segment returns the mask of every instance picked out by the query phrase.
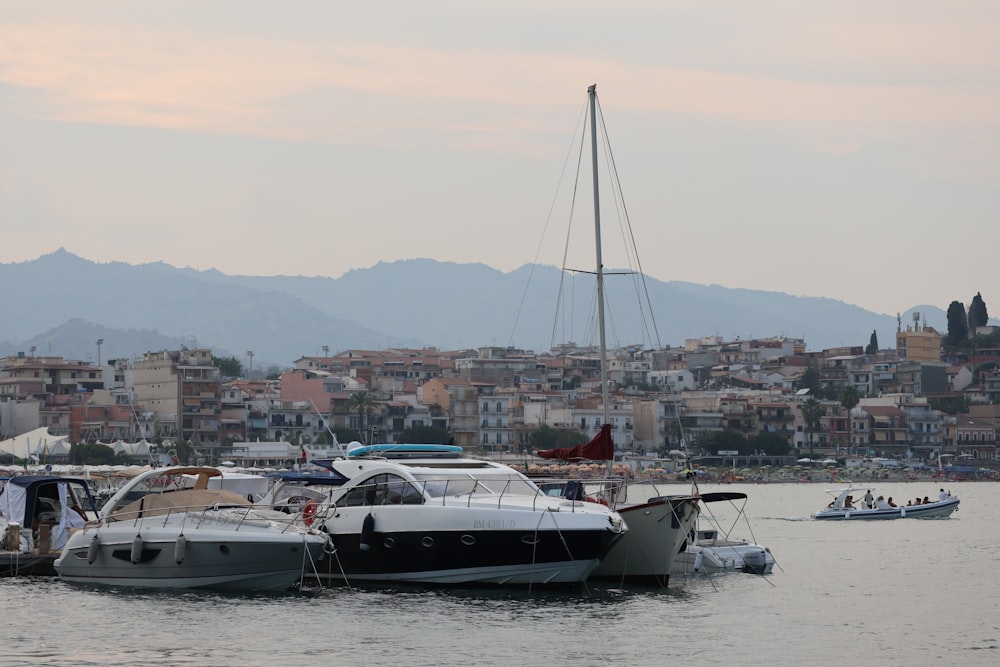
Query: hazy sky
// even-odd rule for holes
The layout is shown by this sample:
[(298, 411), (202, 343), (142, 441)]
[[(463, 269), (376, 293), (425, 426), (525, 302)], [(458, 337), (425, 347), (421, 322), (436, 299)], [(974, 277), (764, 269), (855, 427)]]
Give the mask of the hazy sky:
[[(889, 314), (925, 303), (943, 307), (981, 291), (988, 306), (1000, 309), (997, 260), (1000, 240), (1000, 2), (987, 1), (591, 1), (255, 2), (0, 2), (0, 262), (26, 261), (61, 247), (94, 261), (152, 262), (243, 274), (340, 275), (350, 269), (414, 257), (488, 264), (506, 271), (532, 261), (560, 265), (568, 213), (550, 212), (572, 146), (589, 85), (595, 81), (644, 270), (656, 278), (830, 297)], [(608, 242), (606, 265), (623, 265)]]

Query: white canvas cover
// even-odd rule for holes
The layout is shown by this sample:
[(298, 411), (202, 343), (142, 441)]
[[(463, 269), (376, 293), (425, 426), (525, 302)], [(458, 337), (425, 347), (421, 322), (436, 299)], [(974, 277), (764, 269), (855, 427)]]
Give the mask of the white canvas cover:
[(0, 442), (0, 453), (8, 453), (19, 459), (30, 459), (39, 460), (43, 457), (57, 455), (68, 455), (70, 448), (67, 436), (54, 436), (48, 433), (48, 429), (43, 427)]
[[(86, 522), (72, 507), (72, 501), (68, 493), (68, 482), (56, 482), (57, 486), (59, 502), (59, 519), (57, 524), (53, 526), (51, 536), (51, 549), (56, 551), (62, 549), (68, 539), (69, 533), (72, 528), (84, 526)], [(28, 493), (27, 487), (14, 484), (7, 484), (0, 496), (0, 512), (7, 523), (23, 523), (25, 518), (26, 505)], [(30, 550), (31, 546), (29, 542), (32, 528), (29, 524), (21, 533), (22, 539), (22, 549)]]
[(7, 484), (0, 496), (0, 514), (9, 522), (22, 523), (25, 515), (25, 506), (27, 494), (27, 488), (13, 484)]
[(132, 457), (149, 458), (150, 454), (150, 446), (148, 442), (144, 440), (138, 442), (130, 443), (119, 440), (111, 445), (112, 449), (116, 454), (123, 453), (127, 456)]
[(248, 499), (258, 499), (267, 493), (271, 483), (269, 479), (259, 475), (248, 474), (223, 471), (222, 477), (209, 477), (208, 484), (208, 489), (224, 489), (232, 491)]

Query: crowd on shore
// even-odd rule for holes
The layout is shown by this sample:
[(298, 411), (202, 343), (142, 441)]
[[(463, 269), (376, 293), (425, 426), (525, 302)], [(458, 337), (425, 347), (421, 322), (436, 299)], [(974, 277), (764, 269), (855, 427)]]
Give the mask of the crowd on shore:
[(593, 479), (607, 477), (625, 477), (636, 481), (688, 483), (693, 480), (703, 483), (831, 483), (874, 481), (903, 482), (950, 481), (1000, 481), (1000, 472), (983, 468), (962, 467), (934, 468), (926, 466), (861, 467), (848, 468), (841, 466), (813, 467), (800, 465), (775, 467), (765, 466), (745, 468), (692, 467), (660, 468), (641, 468), (625, 463), (615, 463), (610, 467), (601, 463), (559, 463), (543, 460), (504, 462), (533, 477)]

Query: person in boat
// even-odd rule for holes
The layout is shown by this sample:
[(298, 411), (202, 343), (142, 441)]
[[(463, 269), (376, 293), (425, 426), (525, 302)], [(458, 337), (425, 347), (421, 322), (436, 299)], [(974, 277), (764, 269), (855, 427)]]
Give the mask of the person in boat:
[(913, 502), (912, 500), (908, 500), (906, 506), (909, 507), (913, 506)]
[(942, 487), (939, 492), (939, 501), (943, 501), (949, 498), (950, 497), (950, 493), (946, 493), (944, 489)]
[(883, 495), (879, 495), (875, 503), (875, 509), (888, 509), (890, 508)]
[(930, 502), (928, 495), (923, 498), (922, 504), (931, 504), (931, 500)]
[(873, 499), (874, 499), (872, 494), (871, 489), (869, 489), (863, 499), (864, 505), (865, 508), (870, 509), (872, 508)]
[(918, 506), (922, 504), (922, 500), (918, 497), (914, 500), (914, 506)]
[(853, 502), (853, 496), (849, 495), (845, 497), (844, 504), (844, 508), (847, 509), (854, 509)]
[(894, 508), (898, 506), (894, 503), (894, 502), (892, 497), (889, 497), (887, 501), (888, 506)]

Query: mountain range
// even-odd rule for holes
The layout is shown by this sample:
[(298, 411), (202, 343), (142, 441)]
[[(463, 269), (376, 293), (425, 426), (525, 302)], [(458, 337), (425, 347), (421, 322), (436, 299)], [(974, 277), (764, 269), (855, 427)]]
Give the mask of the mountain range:
[[(249, 276), (174, 267), (161, 262), (136, 265), (120, 262), (96, 263), (61, 249), (28, 262), (0, 263), (4, 305), (0, 326), (0, 356), (20, 352), (87, 360), (133, 357), (148, 351), (209, 346), (217, 356), (252, 357), (254, 368), (288, 367), (296, 358), (353, 349), (432, 346), (445, 350), (498, 345), (543, 351), (560, 342), (595, 343), (593, 276), (567, 274), (552, 266), (528, 265), (506, 273), (482, 264), (415, 259), (381, 263), (334, 278), (295, 276)], [(848, 345), (865, 346), (875, 330), (881, 348), (893, 348), (897, 319), (833, 299), (645, 278), (644, 285), (633, 275), (609, 275), (606, 280), (609, 345), (682, 345), (685, 339), (719, 334), (727, 339), (780, 336), (803, 338), (811, 351)], [(946, 312), (935, 306), (916, 306), (902, 313), (904, 327), (916, 311), (929, 326), (945, 331)]]

